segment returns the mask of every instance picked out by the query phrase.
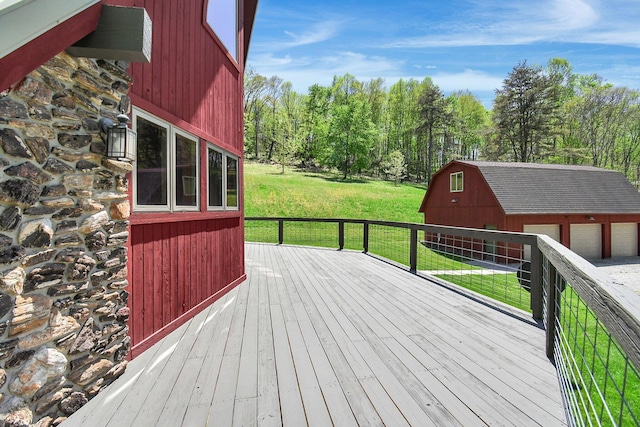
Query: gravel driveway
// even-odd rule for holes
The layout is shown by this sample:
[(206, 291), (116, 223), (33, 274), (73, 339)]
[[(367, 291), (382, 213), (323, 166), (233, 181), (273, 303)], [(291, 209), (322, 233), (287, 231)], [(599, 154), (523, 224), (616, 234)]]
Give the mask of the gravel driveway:
[(616, 281), (626, 285), (636, 293), (640, 294), (640, 257), (622, 257), (620, 258), (614, 258), (595, 260), (591, 260), (589, 261)]

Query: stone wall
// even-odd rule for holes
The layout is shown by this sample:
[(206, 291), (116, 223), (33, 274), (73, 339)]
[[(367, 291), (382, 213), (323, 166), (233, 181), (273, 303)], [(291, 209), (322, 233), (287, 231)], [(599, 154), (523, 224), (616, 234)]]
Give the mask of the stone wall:
[(123, 372), (130, 345), (128, 335), (127, 250), (129, 206), (126, 173), (132, 171), (129, 163), (107, 159), (98, 124), (100, 117), (112, 118), (130, 107), (127, 94), (131, 81), (125, 71), (115, 62), (77, 58), (61, 53), (8, 90), (0, 94), (0, 425), (57, 425)]

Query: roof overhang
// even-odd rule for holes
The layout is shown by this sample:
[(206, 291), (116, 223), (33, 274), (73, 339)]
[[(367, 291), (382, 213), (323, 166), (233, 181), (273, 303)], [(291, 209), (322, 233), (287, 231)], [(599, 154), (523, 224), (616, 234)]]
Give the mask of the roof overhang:
[(3, 35), (0, 40), (0, 92), (23, 79), (26, 75), (75, 42), (95, 30), (98, 23), (102, 7), (98, 0), (68, 0), (62, 1), (40, 0), (0, 0), (0, 27)]
[(252, 32), (258, 5), (258, 0), (245, 0), (244, 5), (244, 14), (243, 18), (244, 26), (244, 59), (245, 65), (247, 60)]
[(100, 0), (66, 0), (62, 1), (40, 0), (0, 0), (0, 27), (3, 35), (0, 39), (0, 58), (4, 57), (35, 39), (63, 22), (100, 2)]
[(98, 25), (95, 30), (68, 48), (67, 52), (73, 56), (147, 63), (151, 61), (152, 29), (152, 22), (145, 9), (137, 7), (126, 7), (103, 5)]

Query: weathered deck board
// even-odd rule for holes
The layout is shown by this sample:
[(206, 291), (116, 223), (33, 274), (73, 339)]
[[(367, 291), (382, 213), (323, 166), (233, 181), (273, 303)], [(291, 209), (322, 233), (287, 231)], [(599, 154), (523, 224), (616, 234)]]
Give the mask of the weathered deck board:
[(544, 332), (531, 323), (511, 316), (360, 253), (296, 247), (247, 244), (247, 281), (130, 363), (124, 375), (65, 422), (64, 426), (207, 426), (308, 426), (484, 425), (545, 426), (566, 425), (555, 370), (544, 354)]

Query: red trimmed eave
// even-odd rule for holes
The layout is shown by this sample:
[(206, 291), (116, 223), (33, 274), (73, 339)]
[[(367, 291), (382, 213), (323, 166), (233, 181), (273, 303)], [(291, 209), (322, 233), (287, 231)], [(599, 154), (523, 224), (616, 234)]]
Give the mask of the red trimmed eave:
[(96, 29), (101, 12), (102, 4), (97, 3), (59, 24), (11, 53), (0, 59), (0, 92), (19, 82), (28, 74), (71, 45), (75, 43)]
[(253, 27), (258, 4), (258, 0), (245, 0), (244, 7), (244, 61), (246, 66), (246, 60), (247, 60), (250, 42)]

